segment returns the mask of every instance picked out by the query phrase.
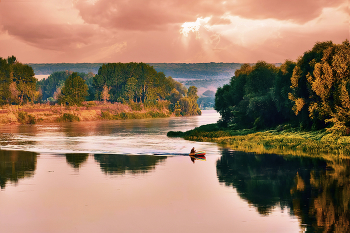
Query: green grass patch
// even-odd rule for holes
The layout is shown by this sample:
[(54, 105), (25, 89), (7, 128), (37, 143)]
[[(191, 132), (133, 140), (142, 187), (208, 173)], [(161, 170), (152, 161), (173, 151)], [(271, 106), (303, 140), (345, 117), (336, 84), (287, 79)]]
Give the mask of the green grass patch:
[(325, 157), (330, 156), (334, 158), (334, 156), (341, 157), (350, 157), (350, 136), (343, 136), (330, 133), (325, 130), (313, 131), (301, 131), (298, 129), (289, 128), (284, 130), (277, 129), (262, 131), (256, 131), (252, 129), (234, 130), (221, 128), (216, 124), (210, 124), (208, 125), (204, 125), (185, 132), (178, 132), (171, 131), (166, 134), (170, 137), (183, 137), (184, 139), (198, 141), (215, 142), (227, 147), (237, 150), (249, 152), (282, 154), (287, 155), (318, 156)]

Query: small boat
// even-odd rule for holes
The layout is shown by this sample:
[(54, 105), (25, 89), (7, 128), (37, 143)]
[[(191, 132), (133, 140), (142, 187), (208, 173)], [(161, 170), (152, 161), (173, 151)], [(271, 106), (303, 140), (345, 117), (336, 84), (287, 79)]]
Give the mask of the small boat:
[(199, 151), (197, 152), (188, 154), (191, 156), (198, 157), (204, 157), (206, 153), (204, 152), (206, 151)]

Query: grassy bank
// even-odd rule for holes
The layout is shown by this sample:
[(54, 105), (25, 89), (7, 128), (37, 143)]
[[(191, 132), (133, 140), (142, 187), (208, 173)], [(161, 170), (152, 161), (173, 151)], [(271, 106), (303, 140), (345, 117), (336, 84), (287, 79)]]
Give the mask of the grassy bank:
[(217, 124), (211, 124), (202, 126), (186, 132), (176, 132), (170, 131), (167, 136), (174, 137), (182, 137), (188, 140), (211, 142), (215, 142), (235, 150), (259, 153), (268, 153), (290, 155), (321, 157), (337, 157), (341, 158), (350, 157), (350, 136), (341, 136), (329, 133), (325, 130), (317, 131), (300, 131), (296, 129), (279, 129), (263, 131), (245, 130), (230, 130), (220, 129)]
[(135, 103), (131, 104), (123, 104), (119, 103), (111, 104), (109, 103), (105, 104), (97, 102), (86, 102), (82, 107), (72, 106), (66, 106), (42, 104), (26, 105), (21, 106), (13, 105), (2, 106), (0, 109), (0, 125), (13, 124), (27, 124), (59, 122), (89, 121), (106, 120), (131, 119), (153, 118), (168, 117), (172, 115), (168, 109), (167, 104), (161, 102), (152, 106), (146, 106), (142, 104)]

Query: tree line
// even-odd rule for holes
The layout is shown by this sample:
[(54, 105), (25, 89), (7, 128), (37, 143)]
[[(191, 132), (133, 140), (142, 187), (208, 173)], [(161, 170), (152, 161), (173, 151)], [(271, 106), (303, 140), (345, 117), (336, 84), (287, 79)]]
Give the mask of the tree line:
[(17, 104), (34, 103), (38, 98), (40, 94), (36, 87), (37, 80), (34, 76), (34, 71), (30, 66), (17, 62), (16, 57), (12, 56), (6, 59), (0, 58), (0, 105), (11, 104)]
[(235, 71), (235, 75), (231, 78), (230, 83), (218, 89), (215, 96), (215, 109), (221, 114), (222, 118), (219, 122), (221, 126), (230, 127), (235, 129), (250, 128), (262, 129), (284, 124), (312, 130), (322, 129), (328, 127), (332, 130), (346, 134), (350, 134), (350, 99), (349, 95), (350, 87), (350, 48), (349, 41), (345, 40), (342, 44), (335, 44), (331, 41), (323, 42), (317, 42), (311, 50), (307, 51), (295, 62), (287, 60), (280, 67), (260, 61), (253, 65), (245, 64)]
[(34, 76), (33, 68), (18, 62), (16, 58), (13, 56), (6, 59), (0, 58), (0, 105), (11, 104), (20, 104), (48, 102), (56, 103), (66, 105), (82, 105), (83, 101), (90, 101), (94, 100), (106, 102), (137, 103), (141, 103), (150, 106), (156, 106), (158, 101), (166, 101), (170, 110), (177, 115), (197, 115), (201, 113), (197, 103), (197, 88), (191, 85), (188, 89), (183, 85), (176, 81), (171, 76), (166, 77), (164, 73), (158, 72), (150, 65), (143, 63), (112, 63), (104, 64), (98, 69), (98, 74), (88, 73), (82, 73), (67, 71), (61, 71), (52, 73), (48, 78), (38, 81)]

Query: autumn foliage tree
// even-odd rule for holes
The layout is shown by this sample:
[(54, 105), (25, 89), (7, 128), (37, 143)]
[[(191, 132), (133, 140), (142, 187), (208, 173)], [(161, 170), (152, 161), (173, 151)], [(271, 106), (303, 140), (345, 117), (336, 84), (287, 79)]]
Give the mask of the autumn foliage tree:
[(350, 100), (349, 96), (350, 86), (350, 49), (349, 42), (345, 41), (343, 44), (330, 46), (324, 52), (321, 61), (315, 64), (314, 72), (308, 76), (308, 82), (310, 83), (312, 91), (319, 97), (319, 101), (310, 100), (309, 113), (311, 118), (317, 117), (321, 120), (325, 120), (326, 123), (331, 122), (335, 124), (340, 130), (345, 132), (346, 128), (350, 127)]
[(334, 129), (345, 133), (346, 128), (350, 127), (350, 103), (349, 99), (350, 83), (350, 50), (349, 41), (345, 40), (342, 44), (334, 44), (331, 42), (316, 43), (313, 49), (305, 53), (299, 60), (297, 65), (294, 70), (293, 75), (291, 80), (292, 84), (292, 91), (289, 98), (294, 102), (293, 109), (296, 115), (300, 115), (300, 119), (303, 124), (307, 126), (312, 126), (315, 128), (321, 128), (329, 125), (329, 123), (333, 123)]

